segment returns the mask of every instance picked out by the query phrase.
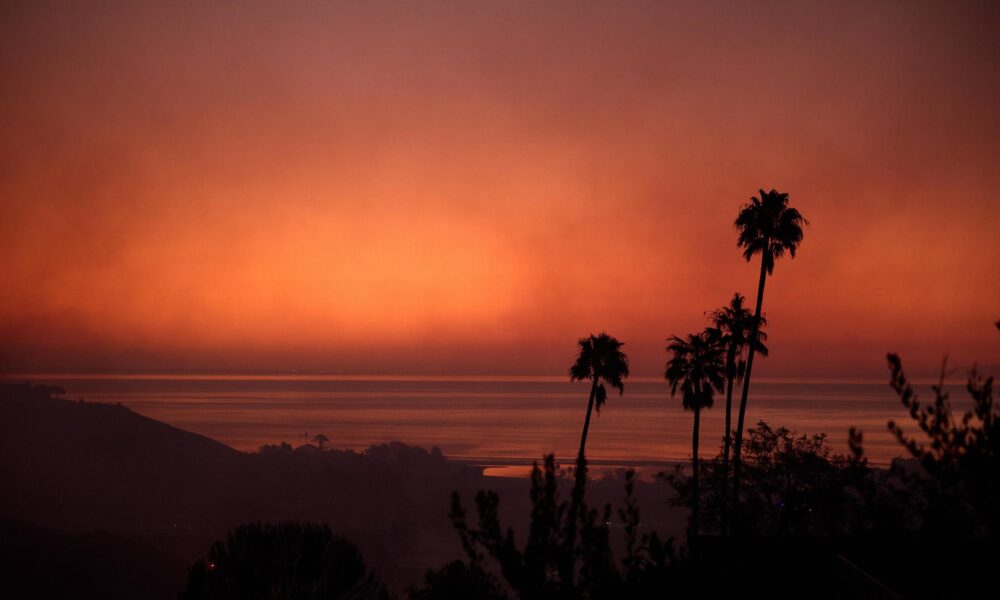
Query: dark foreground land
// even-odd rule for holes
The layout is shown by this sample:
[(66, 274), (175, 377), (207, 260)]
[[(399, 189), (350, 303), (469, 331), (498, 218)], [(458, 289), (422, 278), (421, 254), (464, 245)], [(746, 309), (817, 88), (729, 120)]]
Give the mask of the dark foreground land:
[[(0, 387), (0, 543), (0, 589), (5, 597), (175, 598), (184, 585), (190, 566), (238, 524), (257, 521), (291, 521), (327, 523), (339, 534), (357, 543), (370, 567), (396, 592), (421, 581), (427, 568), (438, 567), (464, 555), (448, 515), (451, 493), (457, 490), (468, 502), (477, 490), (489, 488), (500, 493), (503, 522), (523, 533), (530, 510), (527, 479), (483, 478), (481, 470), (445, 458), (439, 453), (392, 442), (360, 452), (271, 445), (256, 453), (242, 453), (213, 440), (141, 416), (123, 406), (62, 399), (43, 386), (9, 385)], [(667, 484), (641, 482), (635, 487), (646, 525), (673, 535), (681, 535), (686, 510), (666, 506)], [(622, 481), (606, 478), (587, 488), (594, 502), (619, 504), (623, 495)]]
[[(747, 473), (740, 535), (684, 537), (690, 486), (683, 474), (652, 482), (635, 481), (629, 498), (625, 477), (611, 476), (586, 483), (586, 501), (576, 519), (570, 492), (574, 480), (549, 460), (533, 480), (484, 478), (479, 469), (397, 441), (360, 452), (280, 445), (245, 454), (215, 441), (136, 414), (123, 406), (62, 399), (58, 389), (23, 384), (0, 386), (0, 598), (177, 598), (233, 597), (204, 592), (212, 587), (254, 579), (213, 565), (219, 549), (208, 549), (235, 530), (253, 534), (228, 554), (255, 548), (257, 559), (273, 565), (274, 551), (261, 553), (259, 540), (276, 531), (280, 536), (336, 535), (348, 556), (356, 544), (380, 594), (362, 597), (459, 598), (601, 598), (720, 597), (738, 594), (786, 598), (995, 598), (1000, 594), (1000, 554), (996, 537), (996, 420), (988, 385), (982, 388), (983, 424), (961, 434), (943, 418), (930, 431), (952, 440), (951, 449), (895, 465), (892, 471), (869, 469), (859, 453), (853, 458), (827, 456), (822, 442), (760, 425), (750, 430)], [(702, 520), (709, 532), (718, 531), (718, 504), (711, 492), (718, 458), (702, 462), (702, 474), (710, 490), (703, 496)], [(240, 524), (282, 523), (279, 530), (248, 530)], [(575, 561), (584, 565), (578, 576), (556, 570)], [(298, 562), (304, 545), (277, 552)], [(329, 529), (300, 529), (308, 523), (329, 525)], [(565, 547), (580, 547), (580, 556), (565, 555)], [(257, 563), (243, 563), (253, 574)], [(476, 494), (488, 488), (497, 496)]]

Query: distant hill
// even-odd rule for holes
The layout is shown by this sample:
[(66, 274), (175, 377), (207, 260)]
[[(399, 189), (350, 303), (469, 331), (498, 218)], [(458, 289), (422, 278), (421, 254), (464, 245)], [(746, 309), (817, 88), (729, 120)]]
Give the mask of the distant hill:
[(146, 418), (120, 405), (67, 400), (51, 397), (52, 388), (23, 385), (0, 386), (0, 481), (12, 483), (0, 497), (0, 513), (67, 529), (168, 527), (218, 512), (229, 500), (232, 484), (240, 477), (246, 456), (216, 441)]

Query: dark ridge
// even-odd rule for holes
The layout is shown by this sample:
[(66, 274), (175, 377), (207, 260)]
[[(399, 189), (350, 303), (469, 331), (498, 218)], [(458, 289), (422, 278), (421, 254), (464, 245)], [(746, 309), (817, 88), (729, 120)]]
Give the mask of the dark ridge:
[(62, 390), (57, 388), (16, 384), (0, 387), (0, 480), (13, 483), (0, 498), (0, 514), (13, 515), (35, 522), (45, 522), (61, 529), (103, 528), (154, 522), (165, 528), (211, 512), (227, 500), (225, 490), (231, 486), (244, 459), (240, 452), (213, 440), (142, 416), (121, 405), (68, 400), (49, 396)]

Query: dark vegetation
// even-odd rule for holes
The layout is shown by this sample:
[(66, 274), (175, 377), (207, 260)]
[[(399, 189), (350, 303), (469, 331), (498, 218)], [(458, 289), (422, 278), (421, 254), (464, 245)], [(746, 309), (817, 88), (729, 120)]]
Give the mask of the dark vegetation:
[[(452, 501), (451, 517), (467, 558), (427, 572), (423, 586), (410, 589), (410, 598), (630, 598), (735, 594), (758, 581), (768, 581), (770, 597), (993, 598), (1000, 592), (1000, 582), (992, 573), (1000, 557), (996, 540), (1000, 435), (991, 379), (971, 373), (966, 387), (973, 409), (959, 416), (952, 411), (942, 385), (934, 386), (934, 403), (922, 406), (905, 378), (898, 357), (889, 354), (891, 384), (920, 431), (919, 438), (909, 437), (894, 421), (886, 424), (913, 458), (896, 460), (890, 469), (871, 468), (864, 457), (862, 433), (850, 430), (848, 455), (833, 454), (824, 434), (803, 435), (761, 422), (747, 431), (742, 453), (744, 482), (735, 501), (746, 518), (735, 537), (721, 536), (731, 487), (724, 453), (698, 464), (698, 479), (681, 468), (663, 476), (676, 491), (670, 503), (699, 510), (692, 518), (686, 545), (644, 528), (638, 504), (632, 494), (633, 474), (626, 474), (624, 499), (618, 509), (588, 505), (577, 478), (569, 501), (561, 499), (551, 456), (532, 472), (530, 530), (522, 545), (512, 529), (501, 526), (499, 494), (485, 491), (476, 495), (476, 519), (472, 524), (457, 492)], [(690, 370), (695, 346), (710, 339), (675, 339), (673, 381), (694, 395), (704, 388), (722, 389), (716, 377)], [(696, 535), (696, 517), (713, 535)], [(577, 471), (585, 470), (585, 457), (579, 456)], [(616, 547), (612, 535), (623, 538)], [(574, 519), (573, 502), (580, 504)]]
[(368, 568), (358, 548), (351, 542), (334, 534), (328, 526), (283, 522), (275, 524), (254, 523), (242, 525), (229, 533), (225, 541), (214, 543), (206, 560), (200, 560), (192, 567), (187, 587), (179, 596), (180, 600), (249, 600), (277, 598), (291, 600), (308, 600), (318, 598), (333, 600), (387, 600), (391, 597), (389, 591)]
[(932, 388), (934, 398), (931, 404), (921, 404), (904, 374), (900, 358), (893, 353), (887, 356), (891, 374), (891, 385), (920, 432), (919, 437), (910, 437), (893, 420), (887, 424), (900, 443), (918, 463), (918, 467), (900, 474), (915, 491), (921, 531), (932, 535), (998, 539), (1000, 532), (1000, 412), (993, 398), (993, 377), (985, 378), (974, 369), (969, 375), (965, 388), (972, 401), (972, 409), (958, 417), (951, 408), (948, 395), (944, 390), (944, 368), (940, 382)]
[[(876, 490), (883, 493), (894, 489), (886, 479), (887, 473), (871, 469), (855, 454), (847, 456), (833, 454), (824, 435), (800, 435), (785, 428), (774, 429), (763, 421), (747, 430), (743, 453), (745, 481), (740, 500), (741, 508), (754, 517), (745, 524), (743, 534), (751, 536), (825, 536), (862, 533), (871, 529), (868, 517), (869, 492)], [(701, 462), (701, 478), (705, 483), (701, 517), (707, 531), (720, 532), (724, 508), (722, 494), (726, 487), (723, 455)], [(687, 504), (695, 493), (694, 478), (678, 465), (677, 472), (665, 476), (678, 493), (670, 502)]]
[[(624, 502), (613, 517), (611, 505), (591, 507), (585, 501), (580, 477), (575, 477), (569, 501), (561, 498), (553, 455), (548, 455), (542, 468), (535, 464), (531, 476), (531, 512), (530, 527), (523, 545), (519, 545), (513, 528), (504, 528), (499, 513), (500, 498), (496, 492), (479, 492), (476, 496), (476, 521), (471, 525), (458, 493), (454, 494), (450, 514), (466, 555), (466, 560), (449, 563), (443, 569), (427, 571), (424, 586), (411, 588), (410, 599), (437, 598), (634, 598), (661, 597), (666, 589), (678, 591), (685, 573), (671, 568), (677, 559), (672, 539), (662, 540), (656, 532), (643, 532), (637, 500), (634, 495), (634, 478), (631, 472), (626, 473)], [(614, 560), (611, 535), (612, 522), (622, 535), (622, 559)], [(578, 473), (586, 470), (586, 459), (580, 456), (576, 468)]]

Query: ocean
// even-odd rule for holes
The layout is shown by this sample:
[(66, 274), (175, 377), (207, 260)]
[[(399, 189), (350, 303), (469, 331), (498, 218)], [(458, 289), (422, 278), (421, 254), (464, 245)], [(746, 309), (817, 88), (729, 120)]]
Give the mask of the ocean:
[[(284, 376), (128, 375), (36, 375), (3, 377), (62, 386), (68, 398), (122, 404), (143, 415), (206, 436), (246, 452), (285, 441), (296, 447), (323, 433), (332, 448), (362, 450), (374, 444), (397, 441), (426, 448), (438, 447), (446, 456), (486, 467), (488, 474), (516, 474), (548, 452), (568, 463), (577, 451), (588, 398), (589, 384), (556, 377), (434, 377), (299, 375)], [(886, 464), (903, 451), (886, 429), (888, 419), (909, 424), (908, 416), (886, 382), (823, 382), (763, 380), (752, 383), (747, 415), (748, 427), (761, 420), (805, 434), (825, 433), (834, 452), (847, 452), (848, 429), (853, 426), (863, 430), (866, 454), (874, 464)], [(612, 393), (603, 409), (593, 417), (587, 444), (588, 457), (594, 466), (656, 469), (690, 459), (693, 416), (681, 408), (680, 396), (671, 398), (666, 383), (652, 378), (627, 380), (624, 395)], [(723, 432), (725, 396), (717, 396), (714, 408), (703, 412), (700, 454), (704, 457), (720, 451)], [(739, 395), (735, 393), (733, 415), (734, 427)]]

